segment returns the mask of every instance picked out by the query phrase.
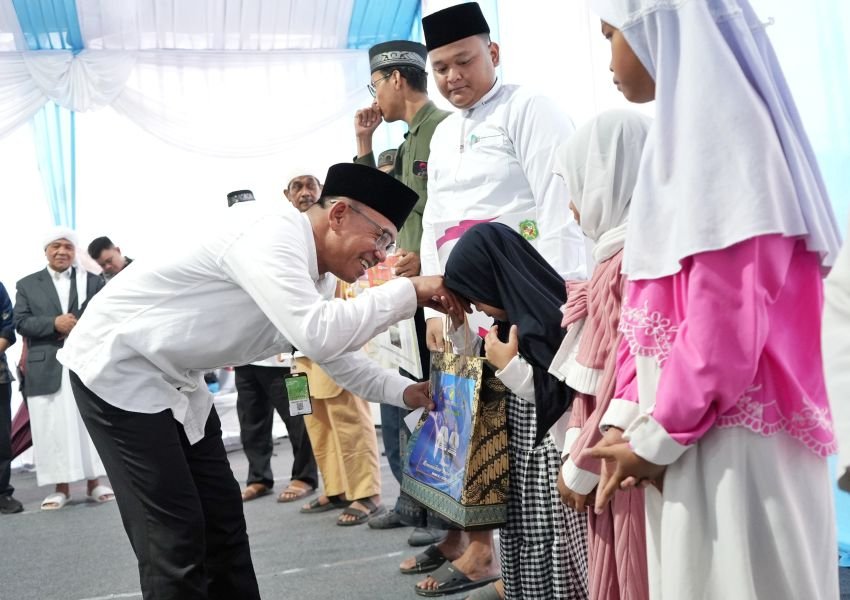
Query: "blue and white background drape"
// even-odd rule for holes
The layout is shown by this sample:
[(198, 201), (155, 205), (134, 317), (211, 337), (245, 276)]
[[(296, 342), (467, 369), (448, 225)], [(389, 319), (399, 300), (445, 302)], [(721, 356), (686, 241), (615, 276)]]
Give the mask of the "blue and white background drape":
[[(109, 234), (132, 257), (168, 253), (168, 239), (192, 228), (198, 213), (224, 209), (226, 192), (249, 187), (261, 201), (279, 201), (286, 173), (297, 166), (322, 176), (331, 163), (350, 160), (354, 154), (353, 113), (372, 102), (365, 86), (369, 81), (367, 47), (388, 39), (421, 39), (420, 17), (458, 0), (0, 0), (0, 279), (11, 289), (18, 278), (44, 265), (37, 239), (52, 222), (75, 226), (83, 240)], [(850, 207), (850, 47), (850, 4), (844, 0), (817, 0), (807, 3), (751, 0), (758, 13), (773, 24), (768, 28), (809, 132), (840, 222), (846, 225)], [(602, 109), (627, 105), (610, 83), (609, 50), (583, 0), (479, 0), (502, 50), (501, 76), (508, 82), (530, 85), (555, 98), (578, 125)], [(376, 150), (397, 146), (404, 132), (403, 124), (383, 125), (374, 139)], [(850, 552), (850, 501), (839, 507), (845, 516), (841, 537)], [(431, 83), (432, 98), (447, 108)]]

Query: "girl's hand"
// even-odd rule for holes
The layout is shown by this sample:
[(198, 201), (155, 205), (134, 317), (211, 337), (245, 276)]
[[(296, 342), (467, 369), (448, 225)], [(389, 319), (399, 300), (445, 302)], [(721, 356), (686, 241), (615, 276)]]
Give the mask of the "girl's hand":
[(501, 370), (505, 368), (508, 364), (518, 353), (518, 330), (516, 325), (512, 325), (509, 334), (509, 338), (507, 343), (501, 342), (498, 337), (498, 326), (494, 325), (489, 331), (485, 337), (484, 343), (485, 351), (485, 357), (496, 369)]
[(593, 493), (589, 494), (580, 494), (567, 487), (564, 481), (562, 473), (559, 473), (557, 485), (559, 493), (562, 503), (579, 513), (585, 512), (588, 500), (593, 501)]
[(595, 505), (595, 513), (600, 514), (617, 489), (631, 487), (638, 485), (644, 486), (649, 483), (653, 483), (661, 490), (666, 466), (652, 463), (642, 458), (633, 452), (627, 442), (610, 443), (603, 439), (598, 445), (584, 452), (589, 455), (603, 460), (603, 473), (607, 467), (607, 473), (603, 474), (604, 486), (600, 480)]

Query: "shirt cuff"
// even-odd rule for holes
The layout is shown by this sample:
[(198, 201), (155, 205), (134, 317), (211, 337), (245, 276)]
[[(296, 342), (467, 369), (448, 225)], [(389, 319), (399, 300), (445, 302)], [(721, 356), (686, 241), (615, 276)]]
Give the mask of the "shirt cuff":
[(642, 414), (629, 425), (624, 434), (624, 439), (630, 442), (630, 446), (634, 452), (642, 458), (657, 465), (669, 465), (676, 461), (688, 448), (674, 440), (662, 425), (649, 414)]
[(384, 389), (384, 396), (383, 403), (403, 408), (406, 410), (412, 410), (404, 401), (403, 392), (410, 386), (416, 383), (409, 379), (400, 375), (396, 372), (385, 384)]
[(563, 445), (562, 457), (569, 456), (571, 448), (576, 441), (579, 437), (581, 433), (581, 428), (577, 427), (570, 427), (565, 433)]
[(588, 494), (598, 485), (600, 477), (599, 475), (580, 468), (573, 462), (571, 458), (568, 458), (561, 468), (561, 472), (565, 485), (571, 490), (579, 494)]
[(639, 403), (628, 400), (619, 398), (613, 398), (610, 403), (600, 422), (600, 429), (603, 433), (610, 427), (615, 427), (625, 431), (629, 426), (640, 414)]
[[(534, 393), (533, 384), (533, 374), (529, 378), (531, 366), (518, 355), (515, 355), (503, 370), (497, 370), (495, 374), (514, 394), (522, 399), (526, 402), (529, 402), (528, 396), (530, 395), (533, 400)], [(531, 378), (531, 390), (529, 395), (528, 385)]]
[(376, 167), (376, 164), (374, 156), (374, 152), (369, 152), (371, 153), (361, 156), (355, 156), (352, 161), (357, 164), (360, 164), (372, 167)]
[(443, 318), (444, 314), (434, 309), (427, 307), (423, 308), (424, 317), (426, 321), (432, 318)]

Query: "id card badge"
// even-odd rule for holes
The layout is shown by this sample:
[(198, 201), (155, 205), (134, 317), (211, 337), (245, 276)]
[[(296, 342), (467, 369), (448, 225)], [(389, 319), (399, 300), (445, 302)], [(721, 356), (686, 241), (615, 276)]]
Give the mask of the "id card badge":
[(284, 380), (288, 397), (289, 405), (289, 412), (290, 416), (294, 416), (312, 414), (312, 407), (308, 382), (308, 376), (304, 373), (292, 373), (285, 376)]

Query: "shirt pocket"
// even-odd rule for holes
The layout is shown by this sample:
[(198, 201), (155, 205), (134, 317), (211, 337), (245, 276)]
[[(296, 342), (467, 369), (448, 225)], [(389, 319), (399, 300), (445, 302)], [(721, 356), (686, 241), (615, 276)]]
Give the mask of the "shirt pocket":
[(486, 129), (479, 132), (474, 131), (465, 138), (464, 145), (464, 150), (460, 155), (456, 180), (471, 186), (491, 185), (495, 181), (502, 180), (510, 176), (510, 167), (515, 155), (513, 144), (506, 134), (498, 130)]

